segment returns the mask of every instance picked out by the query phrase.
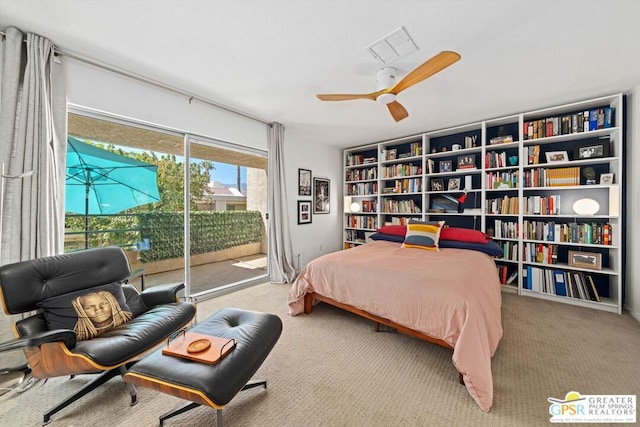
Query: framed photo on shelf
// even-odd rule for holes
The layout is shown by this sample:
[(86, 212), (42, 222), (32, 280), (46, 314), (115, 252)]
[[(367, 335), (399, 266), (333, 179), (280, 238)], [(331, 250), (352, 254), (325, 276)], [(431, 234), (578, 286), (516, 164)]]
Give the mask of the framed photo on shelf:
[(326, 178), (313, 178), (314, 187), (313, 214), (330, 214), (330, 180)]
[(444, 160), (439, 162), (439, 171), (440, 173), (447, 172), (452, 172), (452, 161), (448, 160)]
[(567, 162), (569, 161), (568, 152), (566, 151), (552, 151), (550, 152), (546, 152), (545, 154), (547, 163), (562, 162)]
[(443, 179), (432, 179), (431, 182), (431, 190), (434, 191), (444, 191), (444, 183)]
[(386, 160), (396, 160), (397, 158), (397, 149), (391, 149), (387, 150)]
[(596, 270), (602, 270), (602, 254), (597, 253), (574, 251), (569, 250), (568, 253), (568, 265), (574, 267), (578, 267)]
[(475, 154), (468, 154), (464, 155), (458, 156), (458, 169), (463, 169), (476, 168), (475, 161)]
[(596, 158), (609, 157), (609, 142), (607, 142), (588, 144), (590, 145), (576, 146), (574, 150), (574, 160)]
[(298, 200), (298, 224), (308, 224), (312, 223), (311, 201), (306, 201)]
[(612, 173), (604, 173), (600, 175), (600, 184), (605, 185), (610, 185), (614, 183), (614, 174)]
[(461, 178), (450, 178), (448, 181), (448, 191), (456, 191), (460, 190), (460, 186)]
[(311, 187), (312, 177), (311, 170), (302, 169), (298, 168), (298, 196), (311, 196)]

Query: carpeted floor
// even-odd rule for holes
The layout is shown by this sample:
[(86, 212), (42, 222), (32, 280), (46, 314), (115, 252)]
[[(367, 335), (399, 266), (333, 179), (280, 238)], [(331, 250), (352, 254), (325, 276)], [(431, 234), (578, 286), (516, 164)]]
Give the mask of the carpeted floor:
[[(268, 380), (268, 390), (254, 389), (240, 393), (223, 411), (225, 426), (549, 426), (548, 397), (563, 398), (569, 390), (585, 394), (640, 394), (640, 324), (627, 314), (621, 316), (537, 299), (503, 294), (503, 318), (504, 336), (493, 360), (494, 406), (488, 414), (481, 411), (458, 380), (457, 374), (451, 362), (451, 351), (416, 339), (391, 332), (375, 333), (371, 322), (323, 304), (316, 306), (312, 315), (288, 316), (286, 302), (289, 286), (266, 283), (199, 303), (197, 320), (202, 320), (222, 307), (228, 306), (275, 313), (281, 317), (284, 325), (282, 336), (256, 376)], [(185, 403), (178, 399), (138, 387), (139, 403), (131, 408), (126, 388), (120, 379), (114, 379), (98, 390), (54, 416), (53, 426), (157, 426), (159, 415)], [(9, 392), (0, 398), (0, 426), (40, 426), (42, 413), (88, 380), (90, 375), (73, 378), (59, 378), (40, 383), (23, 393)], [(165, 422), (166, 427), (215, 426), (215, 410), (200, 407)]]

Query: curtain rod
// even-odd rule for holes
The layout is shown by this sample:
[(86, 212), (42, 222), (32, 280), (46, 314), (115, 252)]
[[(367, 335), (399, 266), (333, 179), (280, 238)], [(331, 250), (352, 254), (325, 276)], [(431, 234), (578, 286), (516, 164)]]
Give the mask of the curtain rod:
[[(196, 100), (255, 121), (268, 125), (273, 123), (217, 102), (193, 94), (158, 81), (141, 76), (125, 70), (75, 53), (65, 52), (54, 46), (54, 53), (81, 62), (106, 70), (143, 83), (158, 87), (183, 96), (187, 97), (189, 103)], [(6, 38), (6, 32), (0, 29), (0, 35), (4, 41)], [(23, 43), (27, 40), (23, 38)]]

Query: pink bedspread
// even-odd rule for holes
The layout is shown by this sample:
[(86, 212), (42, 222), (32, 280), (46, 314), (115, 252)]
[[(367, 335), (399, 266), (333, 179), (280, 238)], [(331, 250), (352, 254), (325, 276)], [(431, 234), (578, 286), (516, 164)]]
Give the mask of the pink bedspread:
[(503, 333), (501, 322), (501, 291), (495, 263), (491, 257), (478, 251), (459, 249), (442, 249), (438, 252), (419, 249), (402, 248), (399, 243), (375, 241), (354, 248), (325, 255), (308, 263), (294, 282), (288, 296), (289, 314), (294, 316), (304, 311), (304, 294), (313, 292), (353, 306), (446, 342), (454, 348), (452, 359), (456, 368), (463, 376), (468, 392), (484, 411), (489, 411), (493, 401), (493, 388), (491, 361)]

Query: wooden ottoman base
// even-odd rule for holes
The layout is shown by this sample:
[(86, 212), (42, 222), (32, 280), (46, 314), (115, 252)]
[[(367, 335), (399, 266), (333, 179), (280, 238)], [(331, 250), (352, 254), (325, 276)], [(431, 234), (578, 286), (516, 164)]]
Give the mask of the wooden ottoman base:
[(266, 381), (248, 383), (264, 361), (278, 340), (282, 330), (282, 322), (277, 315), (225, 307), (195, 327), (191, 331), (235, 340), (237, 344), (233, 350), (217, 363), (213, 365), (162, 354), (162, 349), (157, 350), (134, 365), (124, 376), (125, 381), (193, 402), (182, 408), (163, 414), (160, 418), (160, 426), (167, 419), (185, 412), (199, 405), (209, 406), (217, 410), (218, 427), (222, 427), (222, 409), (240, 391), (260, 386), (266, 387)]

